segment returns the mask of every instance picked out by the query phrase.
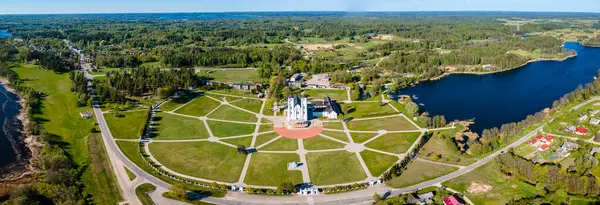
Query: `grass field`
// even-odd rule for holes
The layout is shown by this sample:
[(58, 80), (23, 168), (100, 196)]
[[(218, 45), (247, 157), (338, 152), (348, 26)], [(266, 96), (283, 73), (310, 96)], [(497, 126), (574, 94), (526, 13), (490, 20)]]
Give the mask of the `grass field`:
[(195, 116), (204, 116), (216, 108), (220, 105), (220, 102), (218, 102), (207, 97), (199, 97), (190, 102), (186, 105), (175, 111), (178, 113)]
[(458, 170), (458, 168), (449, 166), (445, 166), (426, 162), (416, 161), (412, 161), (402, 173), (399, 177), (395, 177), (391, 180), (387, 182), (388, 185), (395, 188), (399, 188), (408, 186), (439, 177), (452, 172)]
[(85, 110), (90, 110), (90, 108), (84, 107), (79, 108), (76, 106), (77, 98), (70, 90), (71, 84), (68, 73), (59, 75), (51, 71), (44, 71), (32, 65), (22, 65), (12, 69), (24, 80), (23, 85), (28, 86), (47, 95), (42, 102), (42, 116), (35, 116), (48, 120), (42, 124), (49, 133), (60, 136), (68, 144), (66, 149), (77, 164), (85, 164), (90, 165), (81, 170), (81, 181), (85, 192), (91, 195), (90, 199), (96, 203), (101, 203), (115, 204), (120, 201), (120, 193), (113, 187), (117, 187), (115, 178), (111, 171), (110, 165), (106, 160), (105, 149), (98, 147), (102, 144), (100, 139), (90, 139), (90, 130), (93, 126), (93, 120), (85, 120), (80, 117), (79, 112)]
[(195, 94), (188, 94), (180, 96), (181, 97), (174, 98), (164, 103), (160, 106), (160, 109), (164, 111), (171, 111), (187, 103), (197, 97), (198, 95), (194, 93)]
[[(556, 134), (569, 136), (578, 138), (587, 139), (591, 138), (594, 133), (600, 132), (600, 125), (594, 125), (589, 123), (589, 120), (592, 118), (600, 119), (600, 116), (597, 114), (596, 116), (592, 116), (590, 112), (593, 110), (600, 110), (600, 106), (596, 106), (597, 102), (593, 102), (574, 111), (559, 116), (553, 121), (543, 128), (544, 130)], [(582, 135), (578, 135), (572, 132), (566, 132), (564, 131), (568, 124), (577, 127), (584, 127), (587, 131), (587, 135), (583, 136)], [(582, 115), (586, 115), (589, 117), (583, 121), (579, 121), (578, 118)]]
[(229, 139), (224, 139), (220, 141), (227, 143), (238, 146), (242, 146), (249, 147), (251, 146), (252, 136), (248, 136), (248, 137), (235, 138)]
[(245, 177), (244, 183), (251, 185), (272, 186), (277, 186), (284, 182), (291, 182), (295, 184), (303, 183), (301, 171), (296, 170), (287, 170), (287, 163), (292, 162), (299, 162), (301, 158), (296, 154), (282, 154), (260, 153), (254, 153), (251, 158), (251, 162)]
[(255, 113), (260, 113), (263, 101), (250, 99), (243, 99), (232, 103), (231, 104), (244, 109), (251, 111)]
[(367, 120), (355, 120), (347, 123), (348, 129), (352, 130), (365, 131), (375, 131), (382, 130), (395, 131), (412, 130), (416, 130), (417, 128), (404, 118), (400, 116), (396, 117), (392, 117), (379, 119)]
[(399, 160), (399, 158), (395, 156), (388, 155), (375, 152), (369, 150), (365, 150), (361, 152), (360, 153), (362, 158), (365, 163), (369, 169), (370, 173), (374, 176), (379, 176), (382, 174), (389, 168), (397, 161)]
[(294, 151), (298, 149), (298, 143), (296, 139), (291, 139), (283, 137), (282, 137), (261, 148), (260, 150), (264, 150), (281, 151)]
[(259, 146), (279, 136), (278, 135), (277, 133), (270, 133), (266, 134), (258, 135), (255, 142), (255, 147)]
[(257, 122), (258, 119), (255, 114), (252, 114), (227, 105), (223, 105), (206, 117), (217, 119), (234, 121), (247, 122)]
[(323, 127), (327, 129), (335, 129), (342, 130), (344, 129), (342, 123), (340, 122), (323, 122)]
[(406, 152), (410, 147), (417, 139), (421, 133), (416, 132), (414, 133), (400, 133), (386, 134), (366, 144), (365, 146), (375, 149), (383, 151), (390, 152), (398, 154), (402, 154)]
[(446, 130), (444, 131), (446, 138), (442, 137), (442, 135), (436, 135), (432, 136), (419, 153), (418, 156), (429, 160), (447, 163), (461, 165), (468, 165), (477, 161), (478, 157), (469, 156), (460, 152), (457, 148), (452, 139), (455, 135), (455, 132), (460, 129), (458, 128), (454, 130)]
[(317, 99), (322, 100), (325, 96), (329, 96), (332, 100), (336, 100), (339, 101), (347, 100), (347, 95), (346, 90), (330, 89), (307, 89), (304, 93), (305, 96), (310, 99)]
[[(262, 132), (273, 131), (274, 127), (273, 124), (261, 124), (259, 127), (259, 128), (258, 132)], [(264, 119), (263, 117), (262, 119)]]
[(147, 183), (137, 186), (135, 191), (136, 195), (143, 205), (150, 205), (154, 204), (154, 203), (148, 195), (148, 193), (152, 192), (156, 190), (156, 188), (154, 185)]
[[(505, 204), (512, 199), (516, 199), (535, 196), (536, 195), (542, 195), (544, 191), (536, 187), (520, 181), (514, 177), (505, 176), (500, 170), (499, 164), (498, 164), (493, 161), (459, 177), (455, 178), (443, 183), (446, 186), (463, 193), (475, 204), (483, 204), (496, 205)], [(482, 183), (493, 186), (490, 192), (478, 194), (470, 193), (467, 190), (473, 182)]]
[(137, 176), (127, 168), (125, 166), (124, 169), (125, 169), (130, 180), (134, 180)]
[(252, 69), (223, 69), (221, 70), (211, 70), (210, 73), (205, 72), (208, 70), (203, 70), (197, 75), (213, 78), (214, 81), (223, 82), (257, 82), (261, 80), (259, 75), (257, 71)]
[(367, 177), (362, 168), (355, 153), (351, 153), (346, 151), (336, 151), (332, 152), (323, 152), (307, 153), (307, 160), (310, 177), (313, 184), (320, 185), (328, 185), (353, 182), (363, 180)]
[(216, 143), (206, 142), (193, 142), (189, 143), (151, 143), (149, 147), (152, 154), (159, 162), (170, 169), (180, 173), (202, 178), (222, 181), (227, 182), (236, 182), (239, 178), (246, 156), (238, 153), (235, 148), (230, 147)]
[(351, 135), (354, 142), (357, 143), (362, 143), (376, 136), (378, 134), (370, 133), (363, 133), (351, 132), (350, 135)]
[(112, 133), (114, 138), (119, 139), (139, 139), (138, 133), (142, 126), (143, 127), (146, 122), (146, 117), (148, 113), (147, 109), (142, 111), (121, 112), (121, 116), (117, 117), (113, 113), (109, 113), (103, 114), (107, 122), (108, 126)]
[(347, 118), (349, 117), (358, 118), (363, 118), (372, 117), (387, 116), (391, 115), (398, 114), (394, 109), (387, 104), (383, 105), (377, 102), (365, 102), (361, 103), (354, 103), (346, 104), (344, 103), (340, 104), (343, 110), (348, 110), (343, 117)]
[(209, 134), (206, 129), (203, 122), (197, 119), (186, 117), (165, 113), (157, 113), (155, 118), (160, 119), (155, 121), (156, 125), (157, 133), (156, 137), (153, 139), (167, 140), (190, 139), (201, 139), (208, 138)]
[(349, 142), (348, 136), (347, 136), (345, 132), (331, 131), (324, 130), (321, 134), (337, 139), (345, 142)]
[(235, 136), (251, 134), (254, 132), (256, 125), (248, 124), (229, 123), (225, 122), (214, 121), (208, 120), (207, 123), (214, 136), (219, 137), (224, 137)]
[(258, 97), (254, 94), (248, 91), (243, 91), (235, 90), (231, 89), (233, 90), (211, 90), (206, 92), (210, 93), (221, 94), (237, 96), (244, 97), (250, 97), (254, 98)]
[(345, 144), (320, 136), (316, 136), (316, 137), (309, 138), (307, 139), (303, 139), (304, 147), (307, 150), (320, 150), (333, 149), (344, 148)]

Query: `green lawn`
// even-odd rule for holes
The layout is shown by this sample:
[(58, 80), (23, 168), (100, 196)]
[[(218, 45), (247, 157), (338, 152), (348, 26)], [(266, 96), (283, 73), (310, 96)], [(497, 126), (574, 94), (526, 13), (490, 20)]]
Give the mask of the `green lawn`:
[(258, 135), (256, 140), (255, 142), (255, 146), (253, 147), (257, 147), (279, 136), (277, 133), (270, 133), (266, 134)]
[(296, 154), (283, 154), (261, 153), (260, 152), (252, 155), (250, 164), (244, 182), (249, 185), (272, 186), (277, 186), (284, 182), (291, 182), (295, 184), (299, 184), (303, 182), (302, 175), (299, 170), (287, 170), (287, 163), (292, 162), (299, 162), (301, 158)]
[(137, 176), (127, 168), (125, 166), (124, 169), (125, 169), (130, 180), (134, 180)]
[(154, 203), (150, 197), (149, 198), (148, 193), (153, 192), (157, 189), (156, 188), (154, 185), (147, 183), (137, 186), (135, 191), (136, 195), (143, 205), (150, 205), (154, 204)]
[(362, 168), (356, 154), (345, 151), (336, 151), (332, 152), (316, 152), (306, 154), (310, 178), (313, 184), (320, 185), (328, 185), (346, 183), (363, 180), (367, 177)]
[[(475, 204), (486, 204), (495, 205), (506, 204), (509, 200), (535, 196), (544, 194), (544, 190), (523, 182), (514, 177), (504, 175), (500, 170), (500, 165), (492, 161), (491, 162), (472, 171), (443, 183), (442, 184), (459, 192), (465, 193), (468, 198)], [(478, 194), (470, 193), (467, 190), (473, 182), (486, 184), (493, 186), (490, 192)]]
[(250, 111), (258, 114), (261, 110), (261, 108), (263, 101), (250, 99), (243, 99), (230, 104)]
[(429, 139), (429, 140), (418, 154), (419, 157), (434, 161), (460, 165), (468, 165), (475, 162), (480, 157), (471, 156), (461, 153), (457, 148), (455, 144), (452, 139), (456, 136), (456, 131), (461, 129), (457, 129), (453, 130), (446, 130), (440, 133), (444, 135), (435, 135)]
[[(259, 127), (259, 128), (258, 132), (262, 132), (273, 131), (273, 128), (274, 130), (273, 124), (261, 124)], [(262, 119), (264, 119), (263, 117)]]
[(121, 116), (117, 117), (112, 113), (108, 113), (104, 114), (104, 116), (110, 129), (112, 133), (114, 138), (119, 139), (137, 139), (139, 138), (138, 134), (139, 130), (143, 127), (146, 122), (146, 117), (148, 113), (147, 109), (142, 111), (121, 112)]
[(191, 94), (186, 94), (170, 100), (164, 103), (160, 106), (160, 109), (164, 111), (171, 111), (189, 102), (195, 98), (199, 96), (198, 95), (194, 93), (189, 93)]
[[(592, 118), (600, 119), (600, 114), (595, 115), (597, 116), (592, 116), (590, 112), (593, 110), (600, 110), (600, 106), (595, 105), (598, 102), (593, 102), (574, 111), (569, 112), (563, 115), (557, 116), (555, 120), (544, 127), (544, 130), (552, 133), (584, 139), (588, 139), (592, 137), (594, 133), (600, 132), (600, 125), (594, 125), (589, 123), (589, 120)], [(567, 125), (572, 125), (578, 127), (585, 127), (588, 134), (584, 136), (569, 132), (564, 131)], [(582, 115), (586, 115), (589, 117), (584, 121), (579, 121), (578, 118)]]
[[(66, 149), (77, 164), (85, 164), (89, 165), (83, 169), (81, 175), (81, 181), (85, 192), (91, 195), (91, 199), (94, 203), (105, 204), (115, 204), (121, 201), (119, 191), (113, 187), (118, 187), (110, 166), (107, 162), (104, 150), (99, 148), (101, 144), (101, 140), (95, 141), (90, 138), (90, 130), (93, 126), (94, 119), (85, 120), (80, 117), (79, 112), (86, 110), (92, 110), (88, 107), (76, 107), (77, 98), (73, 93), (69, 91), (71, 87), (71, 81), (68, 73), (59, 75), (51, 71), (44, 71), (33, 65), (22, 65), (13, 69), (23, 81), (23, 85), (28, 86), (47, 95), (42, 102), (42, 110), (43, 115), (37, 116), (46, 120), (43, 124), (48, 133), (60, 136), (68, 144)], [(91, 150), (92, 147), (97, 149)], [(94, 171), (91, 169), (98, 169)]]
[(400, 133), (386, 134), (366, 144), (367, 147), (379, 150), (398, 154), (402, 154), (406, 152), (418, 138), (421, 133), (416, 132), (414, 133)]
[(345, 132), (330, 131), (324, 130), (321, 134), (337, 139), (345, 142), (349, 142), (348, 136), (347, 136)]
[(206, 117), (217, 119), (234, 121), (245, 122), (257, 122), (258, 119), (255, 114), (252, 114), (227, 105), (223, 105), (216, 110), (208, 116)]
[(250, 97), (255, 98), (258, 96), (248, 91), (243, 91), (235, 90), (231, 89), (233, 90), (211, 90), (207, 92), (210, 93), (221, 94), (237, 96), (242, 97)]
[(248, 136), (248, 137), (235, 138), (229, 139), (224, 139), (220, 141), (227, 143), (238, 146), (242, 146), (249, 147), (251, 146), (252, 138), (253, 138), (252, 136)]
[(369, 150), (365, 150), (361, 152), (360, 153), (362, 158), (365, 163), (369, 169), (370, 173), (371, 171), (372, 176), (379, 176), (385, 172), (388, 169), (396, 162), (400, 159), (399, 158), (395, 156), (388, 155), (375, 152)]
[(156, 142), (149, 145), (150, 151), (155, 158), (162, 164), (172, 170), (180, 173), (202, 178), (227, 182), (236, 182), (239, 178), (246, 156), (237, 152), (237, 149), (216, 143), (208, 142), (165, 143)]
[(316, 136), (316, 137), (309, 138), (307, 139), (303, 139), (304, 147), (307, 150), (320, 150), (333, 149), (344, 148), (345, 144), (320, 136)]
[(248, 69), (224, 69), (220, 70), (212, 70), (207, 72), (207, 70), (203, 70), (197, 75), (213, 78), (214, 81), (223, 82), (257, 82), (261, 80), (260, 76), (256, 70)]
[(160, 140), (168, 140), (191, 139), (201, 139), (208, 138), (209, 136), (204, 124), (201, 120), (187, 117), (179, 116), (171, 114), (165, 113), (157, 113), (156, 116), (157, 121), (155, 121), (157, 132), (155, 139)]
[(395, 131), (414, 130), (418, 129), (403, 117), (399, 116), (397, 117), (392, 117), (379, 119), (367, 120), (361, 120), (359, 121), (355, 120), (347, 123), (348, 129), (352, 130), (363, 131), (375, 131), (382, 130)]
[(387, 116), (396, 114), (400, 114), (387, 104), (382, 105), (378, 102), (364, 102), (360, 103), (356, 102), (358, 103), (354, 103), (346, 104), (344, 103), (340, 104), (342, 110), (346, 110), (344, 117), (347, 118), (351, 117), (354, 118), (366, 118), (383, 116)]
[(395, 188), (399, 188), (408, 186), (439, 177), (458, 170), (459, 169), (455, 167), (439, 165), (427, 162), (416, 161), (412, 161), (406, 168), (399, 177), (395, 177), (391, 180), (387, 182), (388, 185)]
[(254, 132), (256, 125), (248, 124), (231, 123), (215, 121), (208, 120), (207, 123), (214, 136), (219, 137), (225, 137), (236, 136), (252, 134)]
[(310, 99), (314, 99), (323, 100), (324, 96), (328, 96), (333, 100), (342, 101), (348, 99), (346, 90), (330, 89), (307, 89), (304, 93), (305, 96)]
[(298, 141), (295, 139), (291, 139), (283, 137), (282, 137), (261, 148), (260, 150), (282, 151), (296, 151), (298, 148)]
[(335, 129), (342, 130), (344, 129), (342, 123), (340, 122), (323, 122), (323, 127), (329, 129)]
[(351, 132), (350, 135), (351, 135), (354, 142), (357, 143), (362, 143), (374, 137), (379, 134), (373, 133), (365, 133)]
[(207, 97), (199, 97), (190, 102), (186, 105), (175, 111), (177, 113), (189, 115), (196, 116), (204, 116), (216, 108), (220, 105), (220, 102), (218, 102)]

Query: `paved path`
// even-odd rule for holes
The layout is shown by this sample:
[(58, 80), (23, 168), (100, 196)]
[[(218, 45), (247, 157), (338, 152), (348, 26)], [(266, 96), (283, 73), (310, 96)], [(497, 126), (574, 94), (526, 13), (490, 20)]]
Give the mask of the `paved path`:
[(570, 109), (570, 111), (576, 110), (590, 103), (595, 101), (599, 101), (600, 99), (600, 97), (594, 97), (584, 102), (577, 105)]
[(303, 139), (297, 139), (298, 145), (298, 150), (295, 152), (299, 155), (300, 159), (300, 162), (303, 164), (298, 168), (301, 170), (302, 174), (303, 182), (305, 183), (309, 183), (311, 182), (308, 169), (308, 165), (306, 157), (307, 152), (308, 153), (304, 148)]

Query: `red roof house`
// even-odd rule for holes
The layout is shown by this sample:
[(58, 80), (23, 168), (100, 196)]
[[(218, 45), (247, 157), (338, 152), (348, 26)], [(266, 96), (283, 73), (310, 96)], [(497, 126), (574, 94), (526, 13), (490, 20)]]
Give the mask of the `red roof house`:
[(587, 134), (587, 130), (583, 127), (578, 127), (577, 129), (576, 127), (575, 133), (579, 135), (585, 135)]
[(551, 147), (547, 144), (542, 144), (539, 148), (540, 151), (544, 151), (550, 148)]
[(454, 195), (452, 195), (448, 197), (443, 199), (444, 204), (447, 205), (465, 205), (459, 201)]
[(548, 136), (545, 137), (545, 139), (548, 143), (552, 143), (553, 141), (553, 136), (548, 135)]
[(535, 138), (538, 140), (542, 140), (544, 137), (541, 135), (540, 135)]
[(526, 144), (532, 144), (532, 145), (537, 143), (539, 141), (537, 139), (533, 139), (531, 140), (526, 142)]

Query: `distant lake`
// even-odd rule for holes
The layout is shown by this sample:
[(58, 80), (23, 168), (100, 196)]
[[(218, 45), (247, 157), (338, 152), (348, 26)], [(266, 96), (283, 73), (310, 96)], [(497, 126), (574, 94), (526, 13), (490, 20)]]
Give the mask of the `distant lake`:
[(25, 148), (20, 137), (21, 122), (15, 117), (19, 114), (21, 107), (18, 102), (18, 97), (12, 93), (7, 91), (1, 84), (0, 86), (0, 155), (0, 168), (2, 168), (9, 164), (18, 160), (19, 155)]
[(6, 38), (11, 36), (11, 33), (5, 30), (0, 30), (0, 38)]
[(505, 123), (521, 121), (528, 115), (538, 112), (545, 108), (551, 107), (553, 102), (568, 93), (574, 90), (580, 85), (592, 82), (600, 67), (600, 48), (594, 48), (584, 47), (574, 42), (568, 42), (564, 44), (564, 48), (577, 51), (578, 56), (564, 61), (542, 61), (530, 63), (524, 67), (496, 74), (480, 75), (454, 74), (436, 81), (423, 82), (412, 87), (401, 90), (397, 93), (418, 97), (414, 102), (423, 104), (422, 109), (432, 115), (444, 115), (448, 121), (456, 119), (463, 120), (475, 118), (475, 124), (470, 126), (471, 130), (480, 133), (487, 128), (498, 127)]

